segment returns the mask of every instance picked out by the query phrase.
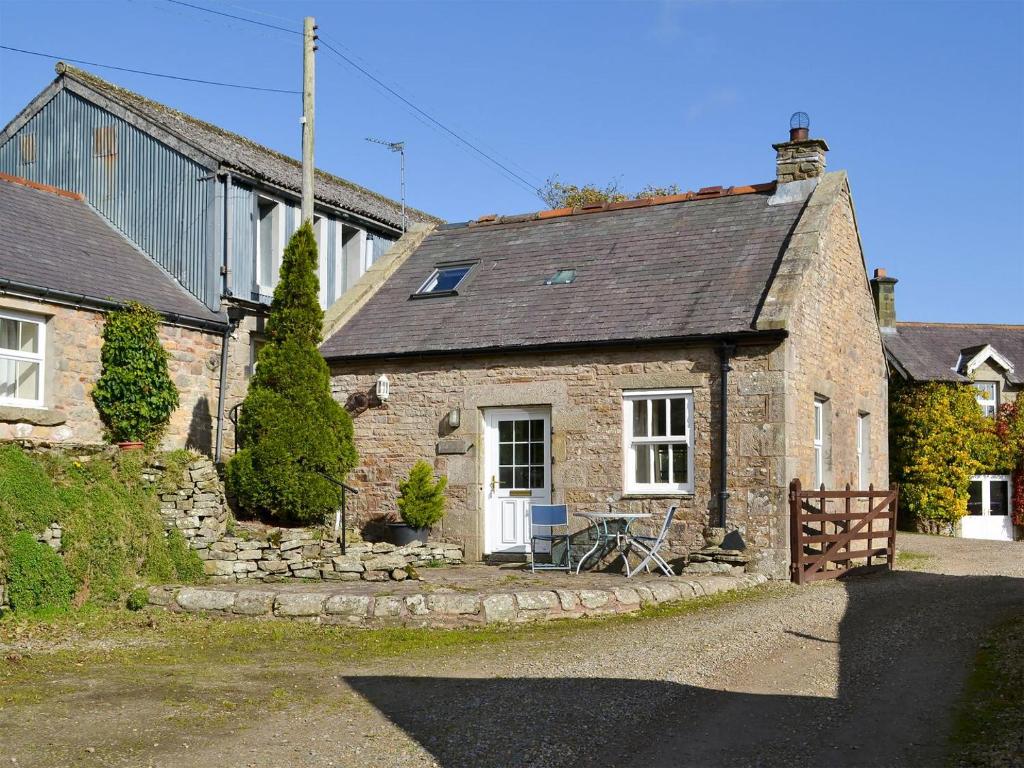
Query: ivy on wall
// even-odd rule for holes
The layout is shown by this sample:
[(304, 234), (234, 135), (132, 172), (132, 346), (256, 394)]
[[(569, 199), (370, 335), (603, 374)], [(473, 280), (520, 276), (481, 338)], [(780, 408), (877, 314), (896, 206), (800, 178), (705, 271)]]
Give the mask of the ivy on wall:
[(1024, 525), (1024, 409), (1013, 403), (1004, 404), (994, 420), (984, 416), (977, 403), (975, 389), (969, 385), (932, 382), (910, 383), (896, 381), (891, 388), (890, 415), (890, 451), (894, 477), (901, 485), (901, 510), (921, 528), (952, 526), (966, 514), (971, 476), (979, 474), (1014, 474), (1013, 522)]

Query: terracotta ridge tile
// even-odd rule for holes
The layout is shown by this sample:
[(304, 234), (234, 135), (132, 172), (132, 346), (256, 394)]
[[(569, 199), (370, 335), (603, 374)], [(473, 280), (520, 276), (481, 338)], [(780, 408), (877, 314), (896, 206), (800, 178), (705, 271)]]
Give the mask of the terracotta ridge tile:
[(84, 195), (68, 190), (34, 181), (21, 177), (0, 172), (0, 180), (21, 185), (30, 188), (81, 202), (85, 200)]

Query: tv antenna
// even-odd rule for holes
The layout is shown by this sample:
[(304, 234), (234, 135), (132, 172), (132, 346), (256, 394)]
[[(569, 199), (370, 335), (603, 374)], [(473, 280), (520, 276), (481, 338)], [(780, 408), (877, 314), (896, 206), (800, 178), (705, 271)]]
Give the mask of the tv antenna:
[(366, 141), (381, 145), (392, 151), (400, 154), (401, 162), (401, 229), (404, 234), (407, 228), (406, 204), (405, 163), (405, 141), (388, 141), (376, 138), (366, 137)]

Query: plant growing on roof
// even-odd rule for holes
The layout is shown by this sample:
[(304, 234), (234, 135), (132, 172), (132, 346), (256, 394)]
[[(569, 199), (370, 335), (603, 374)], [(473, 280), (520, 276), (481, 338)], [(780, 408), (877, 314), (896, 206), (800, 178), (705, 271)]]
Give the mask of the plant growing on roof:
[(113, 442), (150, 442), (159, 437), (179, 403), (178, 391), (168, 372), (168, 355), (159, 340), (160, 315), (152, 309), (137, 302), (129, 302), (121, 309), (109, 312), (105, 318), (101, 354), (102, 372), (92, 392), (92, 398), (107, 429), (106, 437)]
[(420, 460), (413, 466), (407, 479), (399, 483), (400, 494), (397, 503), (400, 515), (405, 524), (415, 529), (429, 529), (443, 518), (445, 511), (445, 491), (448, 479), (443, 475), (437, 480), (433, 480), (433, 469), (427, 461)]
[(240, 410), (237, 432), (241, 448), (227, 464), (227, 488), (241, 507), (251, 513), (268, 516), (281, 523), (319, 523), (340, 505), (340, 490), (321, 475), (343, 480), (357, 462), (351, 418), (331, 394), (328, 366), (318, 350), (322, 335), (323, 312), (318, 301), (317, 246), (311, 225), (306, 221), (292, 237), (284, 253), (280, 281), (275, 289), (266, 331), (268, 340), (258, 354), (258, 365)]
[(541, 197), (550, 208), (573, 208), (595, 203), (610, 202), (620, 202), (630, 199), (638, 199), (677, 194), (681, 191), (677, 185), (658, 186), (648, 185), (635, 194), (629, 194), (621, 190), (617, 178), (603, 187), (592, 184), (579, 185), (563, 183), (553, 176), (547, 180), (541, 191)]

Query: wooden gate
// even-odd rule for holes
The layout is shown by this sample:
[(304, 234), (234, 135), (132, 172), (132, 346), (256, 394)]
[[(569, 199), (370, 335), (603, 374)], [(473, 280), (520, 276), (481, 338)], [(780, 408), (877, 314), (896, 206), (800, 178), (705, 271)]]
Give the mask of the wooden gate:
[[(823, 484), (819, 490), (803, 490), (798, 478), (790, 483), (791, 570), (792, 580), (798, 584), (877, 570), (891, 570), (895, 559), (895, 545), (898, 487), (895, 483), (887, 490), (851, 490), (849, 483), (844, 491), (827, 491)], [(875, 562), (879, 558), (885, 558), (883, 563)]]

